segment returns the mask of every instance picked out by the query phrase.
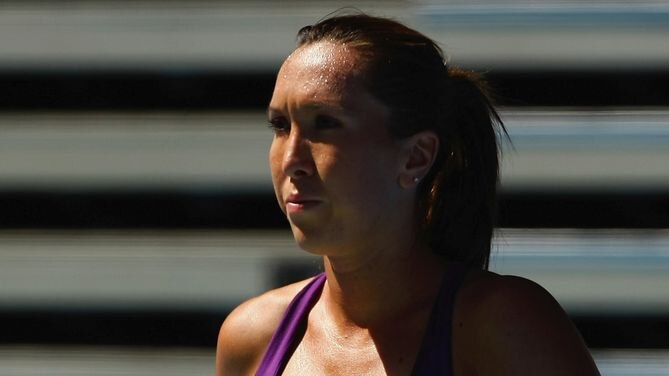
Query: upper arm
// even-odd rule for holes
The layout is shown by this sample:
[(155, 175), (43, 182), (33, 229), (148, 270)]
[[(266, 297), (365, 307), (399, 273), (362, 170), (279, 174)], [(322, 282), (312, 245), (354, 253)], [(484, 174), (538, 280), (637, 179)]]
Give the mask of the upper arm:
[(301, 282), (270, 291), (258, 297), (253, 298), (241, 304), (230, 313), (223, 323), (220, 329), (217, 343), (216, 360), (216, 376), (252, 375), (259, 364), (270, 341), (284, 314), (286, 308), (294, 296), (308, 281)]
[(467, 338), (469, 358), (478, 375), (599, 375), (596, 367), (580, 335), (558, 303), (547, 291), (537, 284), (523, 278), (494, 276), (489, 278), (477, 287), (478, 291), (469, 294), (472, 299), (466, 303), (466, 318), (459, 319), (461, 324), (467, 324)]
[(216, 358), (216, 376), (247, 375), (251, 372), (264, 346), (265, 339), (262, 331), (256, 330), (256, 324), (261, 323), (259, 315), (258, 302), (252, 299), (239, 306), (229, 314), (223, 323), (220, 329), (217, 343)]

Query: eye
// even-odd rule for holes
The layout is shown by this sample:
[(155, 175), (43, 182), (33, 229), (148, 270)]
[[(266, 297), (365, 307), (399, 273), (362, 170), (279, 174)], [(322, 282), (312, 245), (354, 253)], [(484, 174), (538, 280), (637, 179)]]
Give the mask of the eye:
[(280, 116), (279, 117), (275, 117), (268, 120), (268, 127), (278, 134), (279, 133), (285, 133), (289, 131), (290, 129), (290, 124), (288, 120), (284, 117)]
[(320, 130), (329, 129), (339, 128), (341, 126), (341, 122), (337, 119), (330, 116), (324, 115), (317, 115), (314, 121), (315, 128)]

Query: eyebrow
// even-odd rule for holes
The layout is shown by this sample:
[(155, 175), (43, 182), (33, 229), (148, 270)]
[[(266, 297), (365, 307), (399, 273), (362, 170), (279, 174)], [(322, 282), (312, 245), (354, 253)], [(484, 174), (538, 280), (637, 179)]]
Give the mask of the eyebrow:
[[(344, 111), (344, 107), (339, 104), (332, 104), (335, 102), (311, 102), (300, 106), (299, 107), (300, 110), (312, 111), (316, 111), (324, 109), (332, 109), (340, 111)], [(267, 114), (276, 113), (284, 113), (281, 109), (269, 106), (267, 108)]]

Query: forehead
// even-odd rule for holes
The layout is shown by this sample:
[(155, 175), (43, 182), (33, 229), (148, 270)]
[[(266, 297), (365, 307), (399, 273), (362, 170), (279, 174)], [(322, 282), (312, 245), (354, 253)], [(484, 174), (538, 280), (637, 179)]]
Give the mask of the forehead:
[(354, 57), (354, 52), (344, 44), (331, 41), (322, 41), (302, 46), (298, 48), (286, 58), (286, 63), (300, 63), (303, 67), (318, 68), (322, 68), (331, 70), (338, 66), (352, 66), (352, 61)]
[(343, 44), (332, 42), (324, 41), (300, 47), (293, 52), (286, 60), (280, 69), (277, 79), (277, 86), (282, 87), (288, 86), (303, 92), (321, 91), (327, 87), (330, 91), (337, 92), (353, 84), (360, 74), (356, 67), (359, 60), (355, 52)]

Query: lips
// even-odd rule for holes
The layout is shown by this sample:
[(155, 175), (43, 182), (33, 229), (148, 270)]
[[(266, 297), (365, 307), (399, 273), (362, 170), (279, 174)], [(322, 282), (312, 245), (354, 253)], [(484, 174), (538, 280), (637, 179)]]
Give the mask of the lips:
[(290, 194), (285, 200), (286, 211), (290, 213), (294, 213), (304, 211), (312, 208), (321, 204), (322, 201), (316, 198), (303, 195), (299, 194)]

